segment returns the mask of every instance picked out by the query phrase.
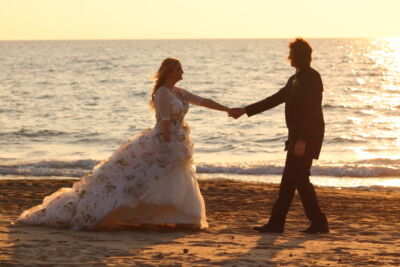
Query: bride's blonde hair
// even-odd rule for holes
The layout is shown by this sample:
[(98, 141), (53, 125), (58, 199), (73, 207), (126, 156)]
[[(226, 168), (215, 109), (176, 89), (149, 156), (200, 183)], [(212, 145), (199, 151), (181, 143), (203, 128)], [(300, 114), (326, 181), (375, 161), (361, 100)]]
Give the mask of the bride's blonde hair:
[(153, 76), (155, 80), (155, 82), (152, 91), (150, 103), (151, 108), (154, 109), (154, 97), (159, 87), (165, 82), (167, 78), (169, 73), (177, 66), (180, 62), (178, 59), (174, 58), (167, 58), (162, 61), (162, 62), (158, 70)]

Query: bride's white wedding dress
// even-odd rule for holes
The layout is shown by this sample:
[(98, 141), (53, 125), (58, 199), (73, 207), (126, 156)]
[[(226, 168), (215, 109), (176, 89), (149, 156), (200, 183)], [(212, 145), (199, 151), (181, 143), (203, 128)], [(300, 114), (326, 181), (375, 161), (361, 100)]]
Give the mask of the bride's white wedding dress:
[[(188, 110), (189, 103), (200, 105), (203, 99), (182, 89), (176, 89), (177, 95), (164, 87), (160, 87), (155, 95), (154, 100), (157, 123), (153, 129), (146, 130), (133, 136), (130, 140), (115, 151), (110, 158), (102, 162), (93, 168), (92, 172), (73, 184), (72, 188), (63, 188), (44, 198), (43, 203), (33, 207), (23, 212), (18, 219), (17, 223), (63, 227), (75, 229), (111, 229), (135, 225), (166, 225), (173, 226), (186, 225), (200, 229), (208, 227), (205, 211), (205, 205), (196, 179), (192, 156), (193, 146), (190, 137), (190, 129), (183, 119)], [(170, 142), (164, 142), (161, 130), (161, 124), (162, 120), (170, 120)]]

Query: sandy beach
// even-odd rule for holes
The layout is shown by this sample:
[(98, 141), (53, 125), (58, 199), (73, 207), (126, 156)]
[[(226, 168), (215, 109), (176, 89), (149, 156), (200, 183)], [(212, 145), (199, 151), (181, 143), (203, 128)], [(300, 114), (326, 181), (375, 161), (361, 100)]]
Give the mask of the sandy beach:
[(316, 188), (323, 209), (327, 214), (330, 222), (331, 234), (305, 235), (297, 232), (308, 225), (300, 202), (297, 195), (289, 214), (285, 234), (260, 234), (251, 229), (254, 226), (265, 222), (278, 189), (277, 185), (224, 181), (199, 181), (206, 203), (207, 215), (210, 226), (207, 230), (200, 231), (128, 230), (108, 232), (81, 232), (45, 227), (38, 227), (15, 225), (11, 223), (24, 209), (41, 202), (42, 198), (61, 187), (69, 187), (73, 180), (0, 180), (0, 266), (202, 266), (400, 266), (400, 192), (381, 191), (377, 192), (344, 189)]

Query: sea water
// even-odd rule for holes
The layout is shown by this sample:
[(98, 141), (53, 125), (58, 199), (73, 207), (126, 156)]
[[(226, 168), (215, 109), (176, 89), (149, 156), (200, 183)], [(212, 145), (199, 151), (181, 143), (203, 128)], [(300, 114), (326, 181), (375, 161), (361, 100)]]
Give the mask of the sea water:
[[(132, 135), (154, 126), (155, 118), (148, 104), (153, 83), (152, 76), (164, 58), (175, 57), (181, 60), (184, 72), (183, 79), (178, 85), (197, 95), (212, 99), (230, 107), (241, 107), (263, 99), (283, 87), (294, 71), (287, 60), (289, 39), (256, 39), (252, 40), (120, 40), (96, 41), (0, 41), (0, 179), (41, 178), (79, 178), (101, 160), (106, 158)], [(324, 85), (323, 109), (326, 123), (326, 134), (320, 158), (312, 167), (312, 182), (324, 186), (368, 188), (391, 188), (400, 191), (400, 39), (309, 39), (314, 51), (312, 65), (321, 74)], [(191, 127), (197, 172), (200, 179), (229, 179), (278, 183), (284, 165), (285, 155), (283, 148), (287, 135), (283, 105), (250, 118), (244, 116), (235, 121), (224, 113), (192, 105), (185, 119)]]

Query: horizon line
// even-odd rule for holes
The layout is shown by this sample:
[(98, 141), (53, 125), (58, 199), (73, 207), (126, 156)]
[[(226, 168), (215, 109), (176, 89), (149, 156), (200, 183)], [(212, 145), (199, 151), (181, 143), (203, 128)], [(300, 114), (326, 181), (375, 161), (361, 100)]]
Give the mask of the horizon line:
[(189, 40), (291, 40), (297, 38), (302, 38), (307, 40), (326, 39), (387, 39), (400, 38), (400, 36), (375, 37), (307, 37), (298, 36), (294, 37), (249, 37), (243, 38), (239, 37), (235, 38), (110, 38), (76, 39), (0, 39), (0, 42), (28, 41), (168, 41)]

